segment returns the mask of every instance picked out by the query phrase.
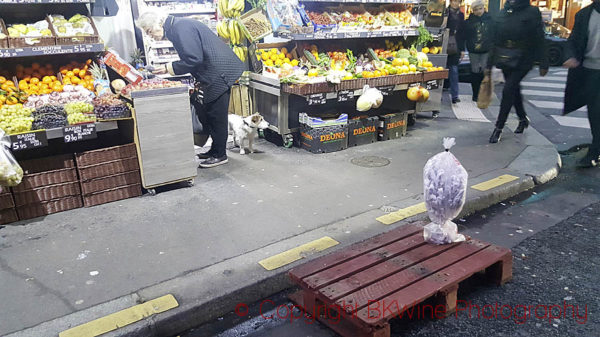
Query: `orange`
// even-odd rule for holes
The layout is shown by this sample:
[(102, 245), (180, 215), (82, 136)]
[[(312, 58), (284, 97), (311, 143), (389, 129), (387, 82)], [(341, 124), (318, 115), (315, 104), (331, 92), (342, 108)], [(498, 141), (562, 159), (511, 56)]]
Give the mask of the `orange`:
[(30, 84), (38, 84), (40, 82), (39, 78), (35, 77), (33, 77), (32, 79), (31, 77)]
[(84, 79), (89, 81), (93, 79), (91, 75), (86, 75), (85, 74)]
[(66, 74), (68, 70), (66, 68), (62, 67), (60, 69), (60, 73), (64, 75)]
[(13, 105), (18, 103), (18, 99), (16, 97), (12, 96), (10, 98), (9, 96), (6, 102), (8, 105)]
[(71, 85), (72, 83), (70, 79), (71, 78), (64, 78), (63, 81), (63, 85)]
[(84, 78), (86, 74), (86, 70), (80, 70), (79, 72), (79, 76), (80, 78)]
[(375, 70), (373, 74), (373, 77), (378, 77), (382, 76), (382, 72), (381, 74), (380, 70)]
[(2, 76), (0, 76), (0, 84), (2, 84), (6, 82), (6, 78)]
[(0, 95), (0, 103), (2, 103), (6, 102), (6, 98), (7, 100), (6, 96), (2, 95)]
[(57, 77), (53, 75), (49, 77), (53, 80), (51, 81), (57, 81)]
[(74, 74), (78, 74), (80, 70), (79, 68), (75, 68), (72, 70)]
[(91, 61), (93, 60), (89, 59), (87, 61), (86, 59), (86, 64), (89, 65), (93, 62)]
[(77, 83), (78, 85), (81, 81), (80, 78), (79, 78), (75, 76), (71, 77), (71, 82), (76, 85)]
[(42, 80), (42, 82), (46, 84), (50, 84), (52, 81), (52, 79), (48, 76), (44, 76)]
[(63, 89), (61, 84), (60, 83), (56, 84), (56, 83), (52, 86), (52, 90), (58, 92), (62, 91)]
[(23, 80), (19, 82), (19, 89), (23, 90), (27, 90), (29, 87), (28, 83), (25, 81)]
[(68, 77), (70, 77), (74, 76), (74, 73), (71, 71), (67, 71), (65, 75)]
[(48, 94), (52, 93), (52, 90), (50, 89), (46, 89), (42, 90), (42, 93), (44, 94)]

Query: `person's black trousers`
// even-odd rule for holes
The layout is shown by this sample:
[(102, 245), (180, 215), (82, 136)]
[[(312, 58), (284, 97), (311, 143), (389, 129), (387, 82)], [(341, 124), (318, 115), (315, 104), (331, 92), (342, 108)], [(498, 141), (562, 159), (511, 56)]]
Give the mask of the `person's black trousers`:
[(590, 69), (586, 68), (585, 71), (586, 76), (585, 87), (589, 90), (589, 94), (587, 96), (587, 102), (588, 118), (590, 125), (592, 136), (592, 146), (589, 151), (594, 151), (600, 155), (600, 70)]
[(476, 102), (477, 101), (479, 94), (480, 89), (482, 80), (484, 79), (484, 73), (476, 73), (472, 72), (471, 75), (471, 83), (473, 94), (473, 98)]
[(209, 152), (213, 157), (220, 158), (226, 155), (226, 146), (228, 134), (228, 110), (230, 98), (230, 90), (227, 91), (212, 102), (204, 104), (196, 104), (195, 107), (199, 120), (202, 124), (203, 128), (212, 138), (212, 144)]
[(504, 127), (510, 111), (513, 105), (520, 120), (526, 120), (527, 115), (524, 109), (520, 83), (530, 70), (516, 69), (511, 69), (509, 70), (503, 70), (505, 81), (502, 94), (500, 109), (496, 124), (496, 128), (501, 129)]

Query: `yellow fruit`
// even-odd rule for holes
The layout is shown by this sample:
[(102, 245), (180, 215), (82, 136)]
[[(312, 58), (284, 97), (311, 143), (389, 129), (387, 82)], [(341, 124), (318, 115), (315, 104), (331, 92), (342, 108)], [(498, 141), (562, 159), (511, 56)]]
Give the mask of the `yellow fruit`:
[(270, 49), (270, 53), (275, 54), (279, 53), (277, 52), (279, 51), (275, 48), (271, 48), (273, 49)]
[(283, 62), (286, 63), (290, 63), (291, 62), (289, 58), (285, 57), (287, 58), (284, 58)]
[(276, 61), (275, 60), (275, 65), (277, 66), (281, 66), (283, 64), (283, 60), (279, 59)]
[(310, 69), (308, 72), (308, 76), (310, 77), (314, 77), (318, 76), (318, 70), (316, 69)]
[(403, 73), (408, 73), (409, 71), (409, 67), (406, 65), (404, 65), (400, 67), (400, 71)]
[(285, 54), (281, 53), (282, 54), (278, 54), (278, 59), (282, 60), (285, 59)]
[(420, 93), (419, 102), (426, 102), (429, 98), (430, 95), (428, 90), (422, 87), (419, 88)]
[(278, 58), (279, 57), (275, 54), (274, 54), (270, 56), (270, 61), (271, 59), (274, 63)]
[(295, 59), (291, 61), (291, 65), (294, 66), (298, 66), (299, 62), (299, 61)]
[(395, 66), (402, 66), (403, 64), (402, 60), (395, 58), (394, 60), (393, 58), (392, 65)]
[(422, 52), (426, 54), (430, 52), (430, 49), (428, 47), (424, 47), (423, 49), (422, 47)]
[(409, 68), (409, 71), (414, 72), (418, 69), (417, 68), (414, 64), (410, 64), (408, 68)]
[(266, 61), (265, 64), (267, 66), (272, 67), (274, 64), (272, 60), (270, 59)]
[(286, 54), (288, 53), (287, 47), (286, 49), (285, 47), (281, 49), (281, 53), (285, 55)]
[(286, 57), (290, 59), (294, 59), (293, 58), (292, 54), (288, 53), (286, 53)]
[(407, 98), (412, 101), (418, 101), (421, 96), (421, 92), (419, 88), (420, 87), (412, 87), (408, 89), (407, 94)]
[(269, 54), (267, 53), (263, 53), (261, 56), (261, 57), (263, 61), (267, 61), (269, 58)]

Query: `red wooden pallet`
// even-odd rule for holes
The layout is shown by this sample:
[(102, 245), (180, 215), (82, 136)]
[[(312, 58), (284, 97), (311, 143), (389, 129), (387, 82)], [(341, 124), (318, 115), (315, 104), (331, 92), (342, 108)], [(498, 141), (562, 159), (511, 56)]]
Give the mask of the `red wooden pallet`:
[(290, 296), (290, 299), (324, 324), (343, 336), (362, 336), (379, 337), (390, 336), (390, 327), (388, 321), (414, 306), (432, 297), (443, 305), (445, 316), (454, 313), (456, 306), (458, 283), (483, 270), (491, 280), (500, 285), (512, 279), (512, 255), (509, 249), (473, 239), (448, 245), (435, 245), (424, 242), (422, 226), (405, 225), (360, 243), (356, 244), (296, 267), (289, 272), (290, 279), (301, 287), (300, 291)]

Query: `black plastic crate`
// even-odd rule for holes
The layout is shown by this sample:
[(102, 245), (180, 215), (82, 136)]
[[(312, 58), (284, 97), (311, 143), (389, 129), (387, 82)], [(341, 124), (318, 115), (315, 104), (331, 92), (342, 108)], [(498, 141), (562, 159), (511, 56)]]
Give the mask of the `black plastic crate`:
[(378, 124), (379, 120), (378, 117), (367, 117), (369, 118), (355, 119), (349, 120), (348, 127), (348, 145), (349, 147), (373, 143), (377, 141), (378, 133)]
[(300, 140), (302, 148), (313, 153), (325, 153), (334, 152), (346, 149), (348, 146), (348, 125), (338, 125), (314, 128), (302, 124), (300, 128)]
[(406, 135), (407, 125), (407, 120), (408, 112), (400, 112), (379, 116), (378, 140), (383, 141), (400, 138)]

